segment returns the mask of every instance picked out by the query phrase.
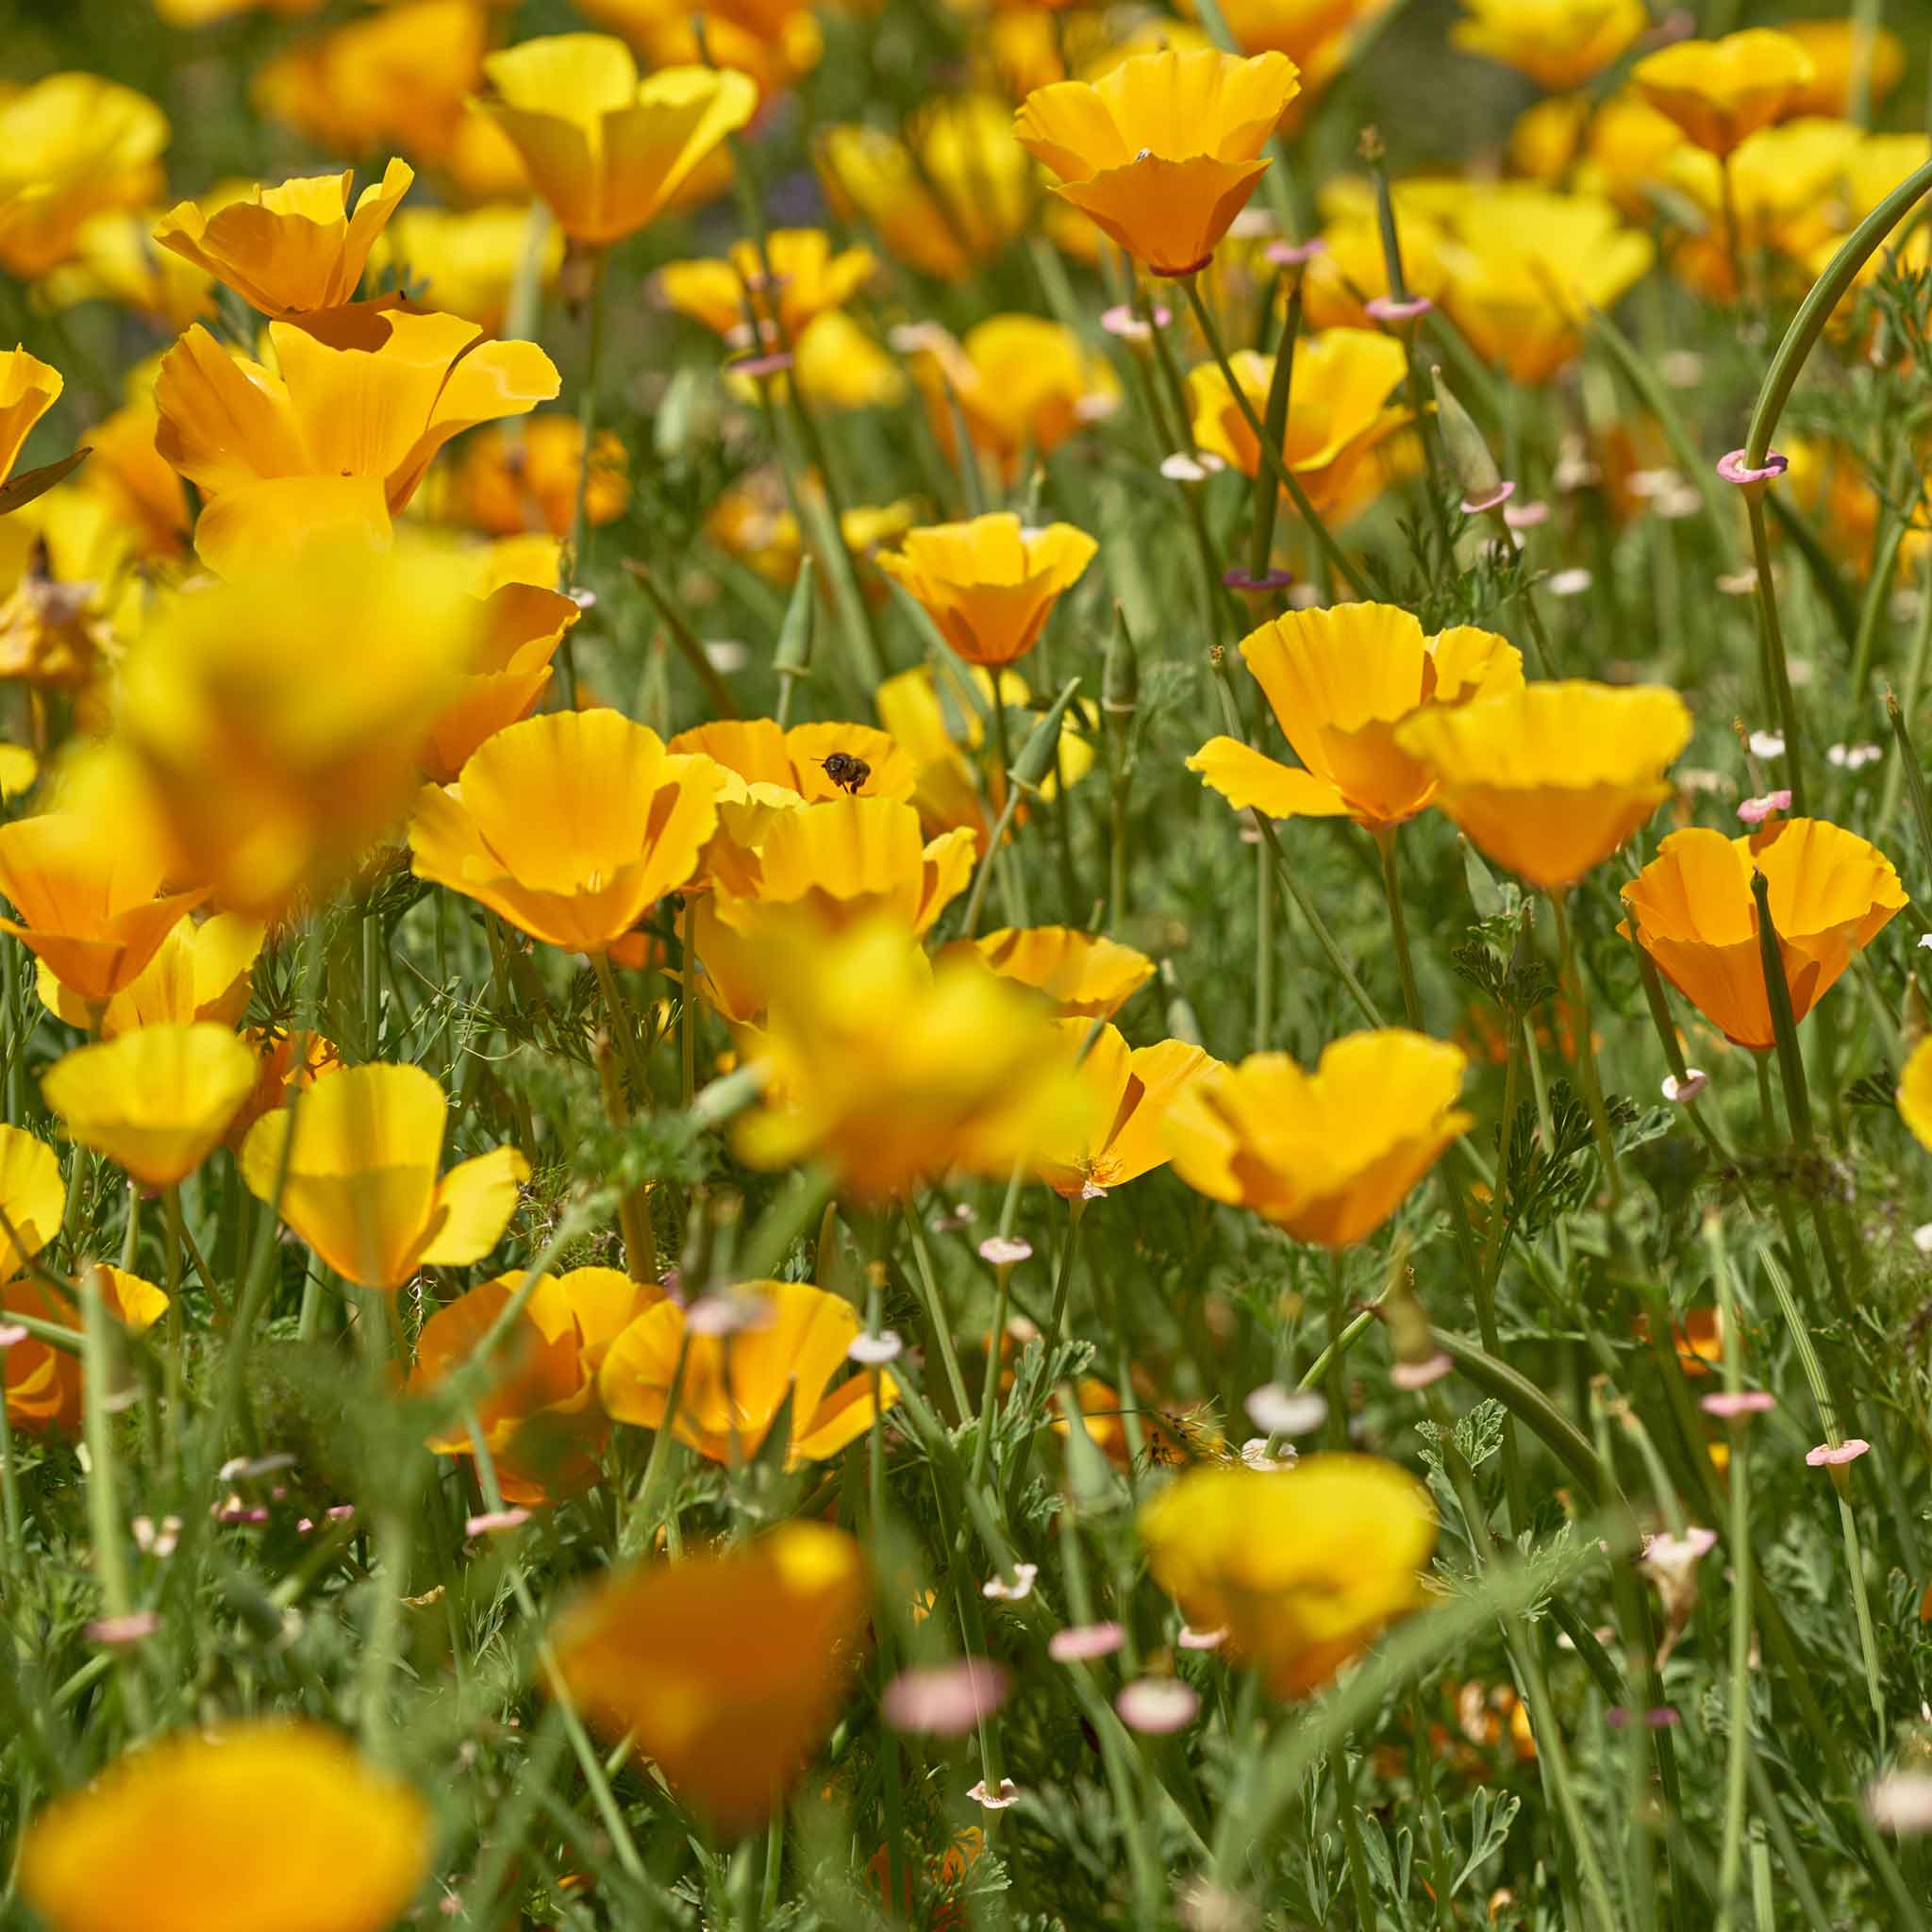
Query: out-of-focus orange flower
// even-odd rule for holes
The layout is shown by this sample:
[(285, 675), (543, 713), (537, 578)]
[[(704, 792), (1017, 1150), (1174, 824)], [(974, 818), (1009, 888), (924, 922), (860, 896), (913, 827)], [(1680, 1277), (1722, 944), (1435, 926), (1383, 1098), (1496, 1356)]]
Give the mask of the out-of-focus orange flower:
[(1467, 16), (1450, 29), (1456, 46), (1513, 67), (1553, 92), (1565, 92), (1584, 87), (1629, 49), (1650, 24), (1642, 0), (1462, 0)]
[(1893, 93), (1906, 70), (1906, 49), (1898, 35), (1876, 25), (1868, 34), (1862, 56), (1859, 45), (1862, 30), (1849, 18), (1781, 22), (1777, 30), (1798, 43), (1813, 64), (1811, 77), (1798, 86), (1787, 103), (1787, 112), (1841, 117), (1851, 113), (1857, 71), (1862, 58), (1866, 68), (1867, 99), (1875, 106)]
[[(571, 531), (584, 445), (583, 425), (575, 415), (547, 412), (534, 416), (512, 433), (489, 427), (466, 438), (457, 453), (446, 503), (450, 517), (487, 534), (508, 535), (539, 528), (560, 538)], [(625, 447), (613, 432), (604, 431), (595, 438), (585, 496), (586, 518), (593, 528), (608, 525), (624, 514), (631, 496)]]
[(1255, 57), (1270, 51), (1285, 54), (1299, 71), (1300, 89), (1283, 112), (1284, 132), (1295, 130), (1349, 61), (1364, 35), (1395, 4), (1395, 0), (1224, 0), (1220, 12), (1241, 53)]
[(824, 48), (823, 31), (811, 8), (798, 0), (708, 0), (700, 8), (686, 8), (676, 0), (580, 0), (580, 12), (625, 37), (644, 58), (650, 69), (684, 64), (709, 64), (742, 71), (754, 79), (761, 95), (775, 93), (818, 66)]
[[(30, 1336), (11, 1345), (1, 1357), (8, 1418), (13, 1426), (34, 1434), (73, 1434), (80, 1428), (83, 1417), (84, 1376), (80, 1355)], [(168, 1311), (168, 1297), (159, 1288), (119, 1268), (95, 1263), (91, 1265), (107, 1313), (129, 1334), (142, 1334)], [(38, 1280), (21, 1277), (0, 1286), (0, 1320), (8, 1314), (25, 1315), (77, 1332), (81, 1329), (80, 1311), (64, 1296)], [(58, 1230), (58, 1213), (48, 1225), (48, 1233)]]
[(1651, 105), (1676, 124), (1690, 141), (1721, 158), (1733, 152), (1745, 138), (1781, 117), (1816, 76), (1812, 60), (1801, 42), (1774, 29), (1757, 28), (1731, 34), (1720, 41), (1682, 40), (1644, 57), (1632, 71), (1632, 81)]
[(528, 716), (550, 682), (553, 656), (581, 613), (575, 601), (558, 591), (513, 582), (498, 589), (485, 600), (475, 654), (451, 699), (431, 726), (419, 760), (424, 774), (438, 785), (454, 782), (472, 755), (491, 736)]
[(999, 668), (1025, 654), (1037, 643), (1056, 602), (1079, 577), (1099, 548), (1093, 539), (1070, 525), (1055, 524), (1039, 530), (1024, 529), (1016, 514), (999, 510), (965, 522), (913, 529), (906, 533), (900, 551), (880, 556), (879, 566), (902, 583), (926, 611), (950, 647), (969, 664)]

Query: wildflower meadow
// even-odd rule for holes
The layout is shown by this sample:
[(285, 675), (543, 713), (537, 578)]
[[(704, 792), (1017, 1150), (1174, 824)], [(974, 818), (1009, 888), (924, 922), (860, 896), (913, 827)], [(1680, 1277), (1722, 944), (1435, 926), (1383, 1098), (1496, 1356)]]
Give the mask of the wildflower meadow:
[(1932, 7), (1922, 1), (1332, 0), (0, 0), (0, 1927), (43, 1932), (1927, 1932), (1932, 1925)]

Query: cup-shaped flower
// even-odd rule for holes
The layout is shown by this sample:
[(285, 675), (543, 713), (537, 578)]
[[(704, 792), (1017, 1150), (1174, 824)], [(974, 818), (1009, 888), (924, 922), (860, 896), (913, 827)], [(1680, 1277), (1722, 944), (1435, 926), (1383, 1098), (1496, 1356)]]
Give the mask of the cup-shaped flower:
[(241, 1153), (242, 1179), (260, 1200), (280, 1202), (281, 1218), (341, 1276), (367, 1288), (392, 1291), (423, 1265), (466, 1266), (494, 1248), (516, 1208), (519, 1188), (529, 1176), (528, 1162), (508, 1145), (439, 1173), (449, 1108), (436, 1079), (415, 1065), (368, 1064), (336, 1072), (302, 1092), (299, 1108), (270, 1112), (250, 1130)]
[(762, 251), (748, 240), (734, 244), (727, 258), (671, 262), (658, 271), (658, 285), (665, 302), (674, 309), (699, 322), (738, 347), (767, 350), (793, 346), (813, 321), (848, 302), (873, 275), (878, 264), (870, 250), (861, 247), (835, 251), (830, 237), (819, 228), (781, 228), (767, 234)]
[[(1400, 341), (1386, 332), (1344, 327), (1323, 330), (1297, 345), (1281, 454), (1319, 513), (1344, 522), (1372, 501), (1379, 487), (1375, 472), (1365, 467), (1367, 458), (1415, 420), (1406, 403), (1391, 399), (1406, 378), (1407, 363)], [(1188, 378), (1193, 437), (1197, 446), (1254, 477), (1261, 464), (1258, 442), (1217, 363), (1193, 368)], [(1257, 416), (1264, 414), (1273, 364), (1268, 358), (1246, 349), (1230, 357), (1230, 367)]]
[(1376, 832), (1397, 825), (1425, 808), (1436, 793), (1436, 778), (1396, 742), (1396, 726), (1424, 708), (1466, 705), (1523, 688), (1521, 653), (1493, 633), (1464, 626), (1426, 640), (1415, 617), (1393, 606), (1359, 603), (1289, 614), (1254, 631), (1240, 646), (1302, 767), (1292, 768), (1229, 736), (1213, 738), (1187, 763), (1237, 808), (1254, 808), (1274, 818), (1347, 816)]
[(736, 1833), (761, 1821), (829, 1731), (859, 1657), (871, 1591), (864, 1558), (853, 1537), (826, 1525), (796, 1520), (736, 1548), (615, 1574), (596, 1586), (560, 1617), (551, 1632), (562, 1675), (573, 1696), (608, 1738), (634, 1736), (638, 1751), (659, 1767), (679, 1800), (721, 1829)]
[(1772, 28), (1755, 28), (1734, 33), (1719, 41), (1683, 40), (1649, 54), (1632, 69), (1632, 80), (1650, 105), (1674, 122), (1691, 142), (1719, 157), (1728, 156), (1749, 135), (1777, 120), (1814, 76), (1813, 61), (1800, 42)]
[(381, 181), (367, 188), (350, 209), (353, 170), (335, 175), (294, 177), (274, 188), (259, 187), (208, 214), (194, 200), (182, 201), (161, 219), (153, 235), (156, 242), (208, 272), (266, 315), (283, 317), (340, 307), (355, 299), (372, 248), (414, 179), (413, 170), (401, 159), (391, 159)]
[(1430, 773), (1439, 786), (1437, 804), (1485, 855), (1547, 891), (1568, 887), (1612, 854), (1643, 824), (1671, 790), (1662, 775), (1690, 738), (1691, 717), (1677, 692), (1664, 687), (1612, 687), (1577, 680), (1538, 684), (1465, 708), (1424, 709), (1396, 727), (1396, 744)]
[[(164, 605), (130, 656), (123, 677), (120, 742), (166, 836), (177, 875), (209, 881), (226, 908), (272, 916), (302, 891), (332, 887), (405, 816), (417, 780), (416, 754), (474, 656), (482, 606), (470, 594), (461, 559), (418, 540), (377, 552), (358, 543), (319, 546), (291, 566), (175, 595)], [(80, 991), (86, 988), (49, 956), (60, 977)]]
[(59, 1799), (30, 1820), (20, 1846), (21, 1892), (53, 1932), (106, 1932), (108, 1927), (141, 1925), (144, 1932), (384, 1932), (410, 1907), (429, 1869), (434, 1836), (429, 1807), (412, 1788), (360, 1757), (345, 1739), (320, 1724), (270, 1719), (180, 1734), (128, 1755), (100, 1779)]
[(744, 74), (698, 66), (665, 67), (640, 81), (633, 55), (621, 40), (602, 34), (564, 34), (527, 41), (485, 58), (488, 90), (482, 104), (521, 153), (536, 187), (566, 234), (581, 244), (600, 246), (621, 240), (652, 223), (698, 167), (734, 132), (749, 122), (757, 105), (757, 88)]
[(737, 1150), (751, 1165), (775, 1169), (810, 1157), (827, 1162), (853, 1195), (877, 1202), (950, 1170), (1006, 1175), (1048, 1138), (1076, 1135), (1090, 1108), (1087, 1096), (1056, 1047), (1052, 1023), (1029, 995), (967, 958), (949, 958), (931, 966), (904, 926), (876, 923), (832, 940), (793, 941), (767, 948), (768, 1025), (749, 1047), (768, 1081), (764, 1104), (737, 1123)]
[[(0, 1355), (9, 1423), (30, 1433), (72, 1435), (82, 1426), (84, 1412), (85, 1379), (81, 1355), (29, 1335)], [(167, 1313), (170, 1299), (160, 1288), (122, 1269), (92, 1263), (96, 1286), (108, 1315), (131, 1336), (143, 1333)], [(22, 1277), (0, 1286), (0, 1324), (10, 1315), (23, 1315), (79, 1333), (82, 1326), (80, 1311), (71, 1300), (37, 1279)]]
[(1154, 977), (1157, 966), (1146, 955), (1108, 938), (1062, 925), (1000, 929), (960, 945), (971, 945), (993, 974), (1041, 992), (1060, 1017), (1112, 1019), (1134, 994)]
[(0, 825), (0, 890), (18, 910), (19, 921), (0, 920), (0, 928), (23, 941), (82, 1003), (92, 1005), (108, 1001), (142, 976), (177, 923), (207, 895), (200, 891), (157, 896), (167, 868), (156, 842), (139, 824), (110, 826), (101, 812), (61, 810)]
[[(783, 728), (768, 718), (716, 720), (676, 734), (667, 747), (675, 755), (700, 755), (712, 759), (754, 787), (771, 785), (815, 804), (844, 796), (909, 800), (917, 787), (917, 765), (890, 734), (874, 726), (822, 721)], [(851, 770), (854, 760), (865, 767), (862, 775)]]
[(1322, 1454), (1303, 1458), (1288, 1478), (1241, 1469), (1201, 1468), (1182, 1475), (1141, 1508), (1137, 1527), (1156, 1580), (1179, 1605), (1192, 1629), (1225, 1629), (1228, 1656), (1257, 1670), (1274, 1696), (1305, 1697), (1365, 1650), (1390, 1623), (1421, 1607), (1423, 1572), (1436, 1544), (1437, 1522), (1424, 1487), (1400, 1466), (1367, 1455)]
[(968, 663), (994, 667), (1009, 663), (1033, 649), (1058, 597), (1077, 580), (1097, 551), (1095, 540), (1072, 525), (1057, 523), (1041, 529), (1025, 529), (1017, 514), (1001, 510), (958, 523), (926, 526), (906, 532), (900, 552), (881, 554), (878, 561), (924, 608), (950, 647)]
[(1072, 1199), (1091, 1188), (1109, 1190), (1138, 1178), (1170, 1159), (1165, 1124), (1178, 1100), (1192, 1085), (1222, 1066), (1199, 1045), (1175, 1039), (1131, 1050), (1116, 1027), (1107, 1023), (1089, 1045), (1091, 1022), (1069, 1017), (1057, 1022), (1063, 1054), (1077, 1060), (1078, 1075), (1091, 1095), (1091, 1111), (1085, 1130), (1062, 1140), (1046, 1140), (1036, 1159), (1036, 1172), (1058, 1192)]
[(1901, 1117), (1917, 1140), (1928, 1149), (1932, 1149), (1932, 1038), (1921, 1042), (1907, 1058), (1896, 1093), (1896, 1101)]
[(0, 484), (4, 484), (12, 472), (27, 436), (62, 392), (63, 379), (55, 368), (20, 348), (0, 354)]
[(173, 1186), (193, 1171), (218, 1143), (256, 1083), (257, 1058), (227, 1026), (207, 1022), (148, 1025), (68, 1053), (42, 1076), (42, 1095), (77, 1143), (107, 1155), (140, 1183), (154, 1190)]
[(1651, 23), (1642, 0), (1462, 0), (1468, 17), (1452, 26), (1450, 39), (1458, 48), (1511, 66), (1553, 92), (1567, 93), (1582, 88), (1624, 54)]
[(38, 961), (37, 983), (41, 1002), (65, 1023), (107, 1039), (144, 1026), (210, 1021), (231, 1027), (239, 1023), (251, 994), (253, 968), (267, 936), (263, 923), (234, 914), (219, 914), (202, 923), (183, 919), (169, 931), (146, 969), (102, 1006), (89, 1002), (60, 981), (44, 960)]
[(0, 1281), (11, 1280), (59, 1232), (64, 1210), (64, 1188), (58, 1160), (51, 1146), (18, 1127), (0, 1125)]
[(455, 785), (424, 791), (408, 828), (415, 873), (482, 903), (534, 938), (577, 952), (602, 953), (634, 927), (654, 903), (690, 879), (718, 820), (714, 791), (700, 760), (673, 758), (655, 733), (610, 709), (544, 714), (503, 729), (471, 756)]
[(432, 724), (419, 758), (423, 774), (436, 784), (455, 781), (470, 757), (491, 736), (528, 716), (551, 680), (553, 656), (582, 613), (573, 598), (531, 584), (506, 583), (484, 600), (475, 655), (454, 695)]
[(1753, 874), (1764, 874), (1793, 1017), (1800, 1022), (1860, 952), (1907, 901), (1895, 870), (1884, 855), (1863, 839), (1825, 821), (1795, 819), (1774, 822), (1757, 833), (1734, 839), (1703, 827), (1676, 831), (1662, 840), (1657, 858), (1621, 891), (1629, 915), (1619, 930), (1641, 945), (1669, 980), (1736, 1044), (1762, 1050), (1775, 1042), (1760, 950)]
[(1352, 1034), (1328, 1044), (1311, 1074), (1283, 1054), (1255, 1054), (1237, 1065), (1215, 1065), (1185, 1087), (1167, 1109), (1164, 1129), (1171, 1161), (1182, 1179), (1211, 1199), (1248, 1208), (1304, 1241), (1337, 1250), (1361, 1240), (1382, 1225), (1474, 1117), (1456, 1107), (1467, 1061), (1459, 1049), (1407, 1030), (1391, 1028)]
[(780, 1410), (789, 1407), (790, 1437), (783, 1446), (788, 1469), (835, 1457), (870, 1428), (877, 1411), (898, 1402), (898, 1387), (889, 1373), (879, 1374), (879, 1405), (874, 1407), (872, 1374), (857, 1371), (836, 1383), (862, 1324), (849, 1301), (806, 1283), (758, 1281), (739, 1290), (760, 1304), (748, 1325), (728, 1336), (695, 1332), (679, 1305), (667, 1300), (642, 1312), (613, 1340), (598, 1372), (598, 1389), (606, 1412), (620, 1422), (658, 1429), (671, 1411), (675, 1435), (708, 1459), (724, 1464), (758, 1455)]
[(1111, 240), (1157, 275), (1181, 277), (1204, 268), (1267, 169), (1260, 153), (1300, 84), (1294, 63), (1275, 52), (1244, 59), (1210, 49), (1138, 55), (1121, 62), (1093, 86), (1077, 80), (1056, 83), (1028, 94), (1015, 120), (1016, 139), (1060, 179), (1056, 192), (1089, 216)]
[(158, 448), (178, 471), (212, 498), (232, 495), (278, 479), (364, 479), (392, 515), (410, 501), (435, 455), (456, 435), (476, 425), (525, 413), (559, 393), (558, 373), (541, 349), (530, 342), (486, 341), (476, 325), (459, 317), (413, 310), (388, 297), (293, 322), (275, 321), (267, 325), (278, 367), (274, 371), (229, 352), (197, 324), (164, 356), (157, 382)]

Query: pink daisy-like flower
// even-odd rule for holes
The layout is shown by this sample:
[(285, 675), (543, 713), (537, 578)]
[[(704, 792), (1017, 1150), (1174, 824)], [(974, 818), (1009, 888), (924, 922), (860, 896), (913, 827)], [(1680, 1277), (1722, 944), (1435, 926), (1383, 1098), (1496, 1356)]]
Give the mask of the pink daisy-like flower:
[(127, 1647), (144, 1641), (154, 1635), (160, 1625), (158, 1614), (150, 1608), (90, 1621), (86, 1626), (86, 1634), (91, 1641), (108, 1647)]
[(1551, 512), (1549, 505), (1541, 501), (1531, 501), (1522, 504), (1511, 503), (1505, 508), (1505, 519), (1511, 529), (1521, 531), (1538, 527), (1548, 521)]
[(1432, 311), (1435, 306), (1429, 298), (1421, 295), (1401, 299), (1387, 295), (1373, 297), (1364, 306), (1365, 312), (1374, 319), (1386, 323), (1398, 323), (1417, 320)]
[(1167, 1735), (1185, 1728), (1199, 1714), (1200, 1697), (1191, 1686), (1179, 1678), (1148, 1676), (1124, 1686), (1114, 1700), (1116, 1710), (1127, 1728), (1145, 1735)]
[(1391, 1379), (1397, 1388), (1408, 1392), (1416, 1392), (1431, 1385), (1452, 1371), (1453, 1359), (1445, 1353), (1439, 1352), (1422, 1360), (1415, 1362), (1397, 1361), (1391, 1371)]
[(1766, 1412), (1777, 1407), (1775, 1399), (1768, 1391), (1720, 1391), (1705, 1395), (1700, 1400), (1700, 1407), (1706, 1412), (1724, 1420), (1736, 1420), (1754, 1414)]
[(1788, 812), (1791, 807), (1792, 793), (1789, 789), (1781, 789), (1760, 796), (1744, 800), (1737, 808), (1737, 816), (1740, 822), (1756, 826), (1761, 824), (1774, 813)]
[(879, 1706), (887, 1721), (895, 1730), (946, 1737), (963, 1736), (974, 1730), (982, 1719), (996, 1713), (1008, 1697), (1010, 1680), (1006, 1670), (984, 1658), (968, 1658), (935, 1667), (912, 1667), (901, 1672), (884, 1688)]
[(1482, 514), (1507, 504), (1518, 489), (1515, 480), (1504, 479), (1487, 495), (1479, 498), (1467, 496), (1461, 501), (1460, 508), (1464, 514), (1473, 515)]
[(1697, 1099), (1706, 1090), (1708, 1084), (1708, 1075), (1699, 1069), (1688, 1068), (1682, 1079), (1674, 1074), (1666, 1075), (1661, 1084), (1662, 1096), (1669, 1102), (1677, 1105), (1688, 1105)]
[(1070, 1626), (1054, 1633), (1048, 1642), (1048, 1652), (1053, 1660), (1065, 1664), (1096, 1660), (1119, 1651), (1124, 1643), (1124, 1631), (1118, 1622), (1105, 1622), (1092, 1624)]
[(531, 1520), (531, 1511), (526, 1507), (511, 1507), (496, 1510), (481, 1512), (468, 1517), (465, 1526), (465, 1536), (471, 1538), (508, 1531), (521, 1527)]
[(984, 1778), (970, 1788), (966, 1795), (988, 1810), (999, 1810), (1010, 1807), (1017, 1800), (1020, 1793), (1017, 1786), (1011, 1779), (1002, 1779), (996, 1793), (990, 1790)]
[(981, 1258), (995, 1268), (1012, 1268), (1031, 1258), (1033, 1252), (1030, 1243), (1024, 1238), (994, 1235), (982, 1241), (978, 1249)]
[(1318, 237), (1301, 242), (1278, 242), (1269, 244), (1264, 251), (1264, 258), (1271, 265), (1284, 267), (1305, 266), (1327, 251), (1327, 243)]
[(1225, 1628), (1202, 1631), (1184, 1625), (1175, 1640), (1182, 1649), (1203, 1651), (1217, 1649), (1224, 1642), (1228, 1633)]
[(1808, 1466), (1840, 1466), (1851, 1462), (1870, 1452), (1871, 1444), (1866, 1440), (1853, 1438), (1835, 1447), (1828, 1443), (1821, 1444), (1807, 1452), (1806, 1460)]
[(1763, 466), (1755, 468), (1750, 465), (1747, 452), (1741, 448), (1729, 453), (1716, 465), (1717, 473), (1721, 479), (1738, 486), (1764, 485), (1783, 475), (1789, 468), (1789, 458), (1775, 451), (1767, 451)]

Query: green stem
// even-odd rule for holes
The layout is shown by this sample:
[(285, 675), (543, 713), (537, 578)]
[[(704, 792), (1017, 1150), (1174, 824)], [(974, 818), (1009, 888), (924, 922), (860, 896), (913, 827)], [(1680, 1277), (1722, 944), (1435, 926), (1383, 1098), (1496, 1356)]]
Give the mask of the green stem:
[(1562, 974), (1570, 991), (1577, 1038), (1576, 1067), (1606, 1172), (1612, 1213), (1623, 1198), (1623, 1183), (1605, 1104), (1596, 1062), (1590, 1004), (1575, 953), (1565, 888), (1549, 892), (1558, 932)]
[(1374, 834), (1380, 854), (1383, 884), (1402, 991), (1405, 1013), (1409, 1028), (1419, 1032), (1425, 1028), (1414, 973), (1401, 891), (1398, 842), (1399, 827), (1378, 827)]
[[(100, 1272), (91, 1265), (80, 1269), (77, 1282), (83, 1323), (83, 1430), (88, 1455), (87, 1501), (93, 1568), (99, 1581), (104, 1611), (109, 1619), (125, 1618), (133, 1606), (123, 1541), (117, 1490), (118, 1471), (108, 1398), (117, 1365)], [(150, 1717), (147, 1690), (132, 1651), (126, 1655), (120, 1679), (136, 1731), (146, 1731)]]
[(1782, 626), (1771, 560), (1761, 487), (1747, 484), (1745, 493), (1757, 590), (1768, 701), (1775, 708), (1786, 746), (1793, 814), (1803, 816), (1807, 812), (1801, 735), (1791, 691)]

